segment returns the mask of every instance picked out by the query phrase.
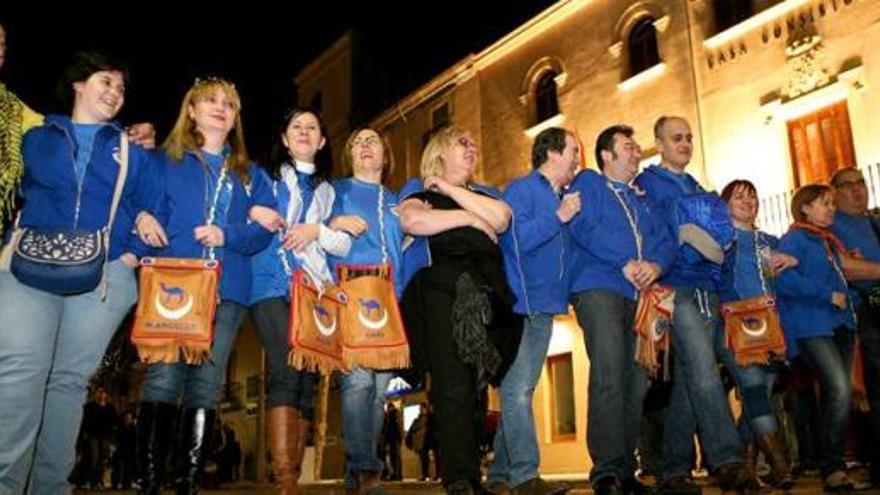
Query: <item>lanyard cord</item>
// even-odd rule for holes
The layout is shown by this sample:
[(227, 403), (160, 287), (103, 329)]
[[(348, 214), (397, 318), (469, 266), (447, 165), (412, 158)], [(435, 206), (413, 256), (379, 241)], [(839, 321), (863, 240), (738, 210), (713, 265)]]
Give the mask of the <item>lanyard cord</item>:
[(635, 240), (637, 252), (637, 261), (643, 261), (643, 252), (642, 237), (638, 229), (637, 222), (637, 212), (631, 212), (626, 202), (621, 196), (619, 191), (612, 185), (610, 181), (606, 181), (606, 186), (611, 190), (623, 209)]
[[(208, 211), (206, 224), (209, 226), (213, 225), (216, 217), (216, 213), (221, 191), (225, 185), (227, 174), (226, 162), (224, 161), (217, 184), (211, 206)], [(207, 249), (207, 255), (209, 259), (214, 260), (215, 258), (215, 253), (214, 246), (212, 246)], [(208, 185), (209, 181), (210, 170), (205, 165), (206, 179), (206, 186)], [(205, 251), (203, 247), (203, 254)]]
[(385, 234), (384, 213), (384, 187), (379, 183), (378, 209), (377, 210), (378, 221), (380, 230), (380, 238), (382, 258), (382, 265), (388, 262), (388, 254)]
[(754, 238), (755, 254), (756, 264), (761, 285), (762, 293), (767, 294), (768, 292), (766, 280), (764, 273), (759, 247), (759, 243), (760, 237), (759, 233), (756, 229), (754, 232)]

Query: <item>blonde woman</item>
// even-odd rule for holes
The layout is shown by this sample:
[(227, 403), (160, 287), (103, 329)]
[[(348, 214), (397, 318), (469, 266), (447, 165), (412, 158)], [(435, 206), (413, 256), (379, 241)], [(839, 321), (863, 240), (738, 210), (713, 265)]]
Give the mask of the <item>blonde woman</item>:
[(514, 297), (506, 282), (501, 252), (497, 244), (497, 237), (507, 229), (512, 213), (495, 189), (471, 183), (479, 153), (476, 143), (463, 129), (454, 126), (439, 130), (427, 144), (421, 160), (421, 178), (409, 182), (400, 193), (400, 214), (403, 231), (416, 239), (404, 252), (406, 290), (403, 299), (405, 324), (409, 333), (414, 366), (431, 373), (431, 399), (436, 412), (436, 435), (439, 445), (444, 485), (449, 493), (470, 493), (481, 490), (477, 439), (481, 417), (481, 395), (489, 382), (498, 383), (516, 351), (521, 323), (515, 321), (512, 311)]
[(164, 173), (164, 194), (159, 198), (155, 209), (157, 218), (164, 227), (168, 242), (159, 252), (160, 256), (178, 258), (205, 258), (211, 249), (223, 267), (218, 292), (219, 303), (216, 312), (211, 357), (200, 365), (155, 363), (149, 365), (144, 385), (139, 420), (139, 455), (142, 467), (141, 492), (158, 493), (166, 448), (162, 440), (167, 439), (172, 417), (179, 401), (183, 407), (179, 426), (176, 486), (177, 494), (197, 492), (196, 480), (204, 460), (228, 359), (239, 327), (246, 314), (251, 282), (250, 257), (267, 246), (272, 234), (259, 224), (247, 222), (250, 211), (255, 205), (271, 207), (275, 204), (270, 187), (251, 163), (246, 152), (240, 115), (241, 100), (233, 84), (220, 78), (198, 79), (185, 95), (177, 120), (164, 145), (168, 160)]

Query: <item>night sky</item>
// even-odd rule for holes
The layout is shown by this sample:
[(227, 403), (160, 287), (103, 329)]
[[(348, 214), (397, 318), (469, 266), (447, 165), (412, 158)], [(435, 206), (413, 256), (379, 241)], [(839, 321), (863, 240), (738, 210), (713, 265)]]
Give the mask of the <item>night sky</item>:
[(80, 0), (78, 9), (41, 2), (38, 10), (7, 5), (0, 6), (0, 20), (7, 32), (6, 63), (0, 71), (0, 79), (37, 111), (69, 113), (69, 109), (59, 109), (54, 98), (54, 84), (73, 51), (98, 48), (122, 57), (129, 65), (131, 78), (120, 119), (124, 122), (151, 121), (156, 126), (161, 140), (174, 122), (183, 95), (197, 75), (219, 75), (234, 81), (242, 95), (244, 127), (250, 153), (259, 159), (265, 157), (284, 109), (294, 102), (296, 73), (348, 29), (356, 29), (379, 80), (369, 82), (376, 94), (374, 107), (380, 109), (405, 95), (469, 53), (477, 53), (553, 3), (549, 0), (409, 2), (390, 1), (354, 6), (346, 2), (286, 2), (260, 8), (247, 6), (264, 2), (229, 2), (227, 9), (209, 8), (210, 3), (117, 2), (104, 5)]

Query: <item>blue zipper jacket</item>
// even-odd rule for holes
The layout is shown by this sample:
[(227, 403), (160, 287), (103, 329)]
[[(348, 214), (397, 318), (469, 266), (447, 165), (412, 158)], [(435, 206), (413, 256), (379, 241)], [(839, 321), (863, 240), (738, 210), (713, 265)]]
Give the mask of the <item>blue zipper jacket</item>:
[[(648, 199), (659, 216), (665, 219), (670, 236), (678, 247), (677, 257), (660, 282), (664, 284), (682, 288), (696, 288), (715, 291), (720, 283), (721, 266), (705, 259), (692, 247), (686, 244), (678, 245), (679, 231), (679, 217), (680, 199), (691, 195), (706, 194), (704, 190), (694, 178), (688, 174), (679, 175), (664, 169), (658, 165), (652, 165), (643, 171), (635, 180), (635, 184), (647, 194)], [(719, 225), (716, 232), (708, 232), (720, 246), (727, 247), (733, 239), (733, 228), (728, 216), (725, 223)], [(723, 202), (718, 205), (720, 209)]]
[[(278, 234), (274, 234), (268, 246), (251, 257), (252, 282), (249, 303), (253, 304), (272, 297), (290, 297), (290, 279), (283, 266), (280, 253), (281, 241)], [(272, 207), (278, 211), (285, 219), (290, 193), (283, 180), (273, 181), (262, 169), (256, 168), (255, 173), (261, 175), (263, 180), (272, 188), (274, 200)], [(297, 269), (298, 263), (296, 257), (285, 254), (292, 272)]]
[(719, 289), (719, 298), (721, 302), (739, 301), (760, 296), (765, 293), (764, 288), (771, 294), (775, 293), (775, 279), (764, 273), (764, 286), (762, 286), (761, 279), (758, 250), (768, 248), (772, 250), (778, 250), (779, 239), (765, 232), (743, 230), (736, 228), (735, 233), (735, 240), (725, 252), (724, 263), (722, 267), (721, 283)]
[[(857, 249), (866, 260), (877, 263), (880, 261), (880, 219), (870, 215), (853, 216), (837, 211), (832, 229), (834, 233), (844, 244), (847, 250), (853, 250)], [(853, 300), (854, 307), (858, 307), (862, 302), (862, 295), (856, 290), (851, 288), (849, 295)], [(867, 289), (877, 284), (880, 280), (857, 281), (853, 284), (862, 289)]]
[(508, 282), (517, 298), (514, 311), (520, 314), (567, 314), (571, 254), (569, 233), (556, 214), (561, 202), (560, 198), (553, 189), (548, 179), (535, 169), (529, 174), (511, 182), (505, 192), (503, 198), (513, 212), (510, 228), (501, 237), (500, 241)]
[[(43, 125), (32, 129), (24, 137), (22, 144), (24, 171), (21, 186), (24, 202), (19, 225), (25, 227), (100, 229), (107, 224), (119, 169), (119, 150), (121, 127), (115, 123), (109, 123), (96, 131), (92, 151), (80, 187), (74, 169), (77, 145), (74, 135), (74, 125), (68, 116), (48, 115)], [(108, 256), (111, 261), (128, 251), (139, 256), (146, 250), (132, 232), (134, 220), (140, 211), (149, 211), (161, 189), (162, 155), (130, 144), (128, 168), (125, 184), (112, 228)]]
[[(222, 271), (219, 293), (221, 299), (247, 305), (250, 293), (251, 279), (250, 257), (263, 249), (270, 243), (272, 234), (256, 223), (249, 222), (248, 217), (251, 206), (258, 205), (274, 208), (274, 198), (265, 174), (257, 173), (257, 167), (250, 165), (250, 183), (246, 189), (235, 173), (227, 173), (226, 186), (231, 185), (231, 193), (222, 194), (216, 214), (215, 224), (223, 229), (225, 242), (223, 247), (215, 248), (215, 258), (222, 261)], [(201, 243), (195, 240), (194, 229), (205, 224), (210, 205), (213, 201), (219, 166), (209, 173), (204, 164), (192, 153), (188, 151), (179, 162), (165, 161), (164, 193), (156, 205), (157, 217), (164, 227), (169, 239), (169, 245), (158, 252), (159, 256), (197, 259), (208, 257), (208, 252)]]
[[(836, 328), (843, 326), (855, 332), (855, 320), (851, 306), (844, 311), (832, 305), (831, 294), (835, 291), (847, 293), (847, 285), (840, 272), (830, 261), (821, 238), (813, 234), (800, 230), (793, 230), (783, 236), (778, 249), (797, 258), (800, 262), (797, 266), (784, 271), (776, 279), (776, 287), (779, 297), (779, 306), (782, 324), (788, 345), (788, 355), (793, 358), (798, 352), (795, 340), (813, 337), (831, 337)], [(835, 255), (834, 262), (839, 267), (840, 259)]]
[[(416, 273), (423, 268), (431, 265), (431, 254), (428, 239), (423, 236), (414, 237), (407, 235), (407, 239), (412, 239), (412, 241), (404, 239), (402, 287), (405, 287)], [(423, 180), (419, 178), (414, 178), (408, 180), (401, 189), (398, 194), (399, 203), (403, 203), (409, 196), (424, 191)], [(468, 185), (474, 190), (487, 195), (495, 199), (501, 198), (501, 193), (497, 189), (487, 186), (475, 184)]]
[(333, 185), (336, 195), (331, 218), (343, 215), (357, 215), (368, 224), (368, 230), (359, 236), (353, 238), (350, 250), (344, 258), (328, 255), (328, 260), (335, 276), (337, 267), (341, 264), (356, 265), (374, 265), (382, 263), (382, 236), (378, 215), (379, 187), (383, 189), (383, 216), (385, 251), (388, 261), (392, 267), (396, 295), (399, 299), (405, 287), (402, 278), (402, 254), (401, 249), (403, 235), (397, 210), (398, 200), (396, 194), (383, 186), (364, 182), (354, 178), (349, 178), (336, 181)]
[(638, 296), (637, 290), (623, 275), (622, 270), (628, 261), (638, 259), (637, 246), (630, 222), (620, 200), (626, 203), (642, 237), (642, 256), (644, 260), (657, 263), (665, 274), (676, 258), (676, 247), (664, 222), (647, 199), (633, 188), (625, 184), (615, 182), (592, 170), (584, 170), (574, 179), (569, 192), (579, 192), (582, 203), (581, 210), (568, 225), (574, 244), (571, 292), (575, 293), (590, 290), (609, 290), (634, 301)]

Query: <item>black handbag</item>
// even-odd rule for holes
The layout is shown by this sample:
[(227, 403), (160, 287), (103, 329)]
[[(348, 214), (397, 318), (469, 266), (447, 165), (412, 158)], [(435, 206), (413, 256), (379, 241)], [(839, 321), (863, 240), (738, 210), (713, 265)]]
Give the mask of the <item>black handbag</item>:
[(104, 228), (95, 230), (71, 228), (16, 228), (11, 234), (11, 239), (7, 249), (11, 249), (9, 264), (10, 271), (20, 283), (44, 291), (64, 296), (90, 292), (100, 285), (104, 279), (108, 255), (110, 232), (127, 174), (128, 158), (128, 140), (123, 132), (120, 139), (120, 163), (108, 223)]

